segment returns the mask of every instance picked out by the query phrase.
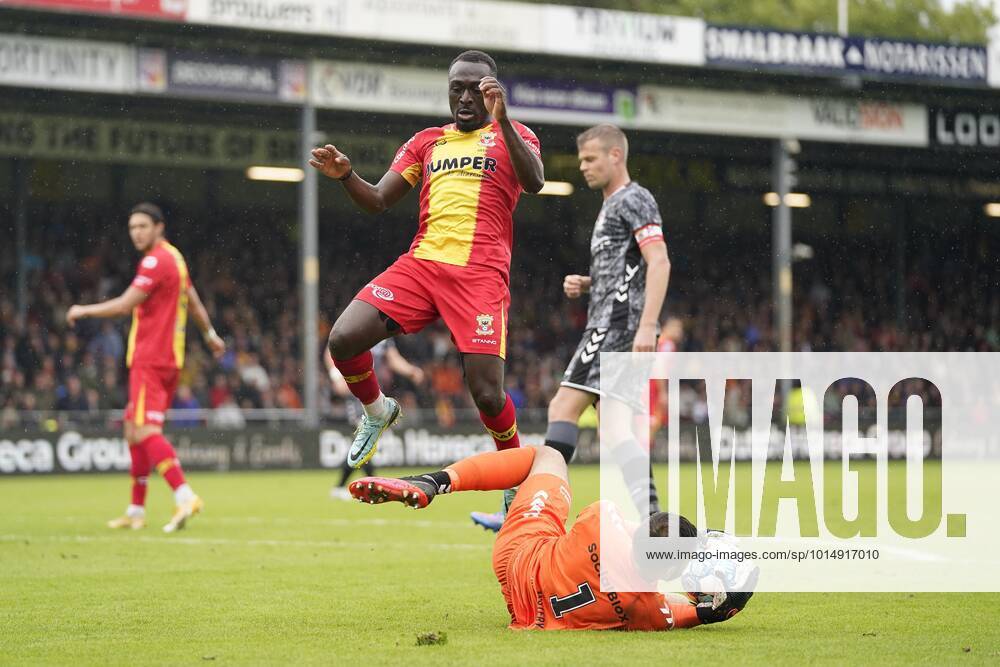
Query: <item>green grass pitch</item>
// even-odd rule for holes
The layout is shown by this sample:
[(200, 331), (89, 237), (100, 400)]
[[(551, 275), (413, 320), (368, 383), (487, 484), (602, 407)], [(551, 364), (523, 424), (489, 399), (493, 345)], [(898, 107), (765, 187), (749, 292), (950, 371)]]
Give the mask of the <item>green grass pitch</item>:
[[(126, 475), (2, 479), (0, 492), (0, 664), (241, 664), (245, 663), (553, 665), (747, 664), (1000, 663), (1000, 630), (992, 594), (952, 594), (758, 594), (742, 615), (724, 624), (673, 633), (517, 632), (506, 630), (507, 612), (489, 564), (492, 535), (472, 526), (467, 512), (496, 507), (500, 494), (460, 494), (440, 499), (420, 513), (396, 505), (376, 508), (330, 500), (327, 494), (335, 475), (328, 472), (192, 474), (191, 483), (206, 500), (208, 510), (179, 535), (165, 535), (158, 529), (168, 518), (173, 503), (161, 479), (151, 478), (149, 528), (140, 532), (112, 532), (103, 527), (128, 502)], [(597, 467), (571, 468), (576, 510), (597, 498)], [(417, 636), (429, 632), (446, 633), (445, 645), (417, 646)]]

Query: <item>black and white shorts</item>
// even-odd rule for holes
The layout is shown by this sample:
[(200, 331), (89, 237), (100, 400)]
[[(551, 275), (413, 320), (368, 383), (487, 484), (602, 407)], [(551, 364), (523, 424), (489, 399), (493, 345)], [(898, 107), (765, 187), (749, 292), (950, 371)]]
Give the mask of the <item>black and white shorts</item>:
[[(594, 394), (596, 399), (602, 396), (601, 383), (600, 352), (631, 352), (636, 332), (624, 329), (591, 328), (585, 330), (580, 342), (564, 374), (561, 385)], [(640, 400), (638, 393), (624, 385), (622, 391), (616, 391), (608, 394), (634, 405)], [(605, 378), (606, 387), (611, 386)]]

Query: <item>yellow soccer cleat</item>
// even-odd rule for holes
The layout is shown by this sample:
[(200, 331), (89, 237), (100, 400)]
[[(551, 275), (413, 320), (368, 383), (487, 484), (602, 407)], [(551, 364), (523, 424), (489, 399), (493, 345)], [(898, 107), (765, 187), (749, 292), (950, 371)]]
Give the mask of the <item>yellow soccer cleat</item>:
[(108, 528), (115, 529), (124, 529), (139, 530), (146, 527), (146, 521), (144, 517), (131, 517), (127, 515), (125, 515), (107, 522)]
[(163, 528), (164, 533), (172, 533), (184, 528), (189, 519), (203, 510), (204, 506), (204, 502), (199, 496), (194, 496), (190, 501), (176, 507), (175, 511), (171, 519)]

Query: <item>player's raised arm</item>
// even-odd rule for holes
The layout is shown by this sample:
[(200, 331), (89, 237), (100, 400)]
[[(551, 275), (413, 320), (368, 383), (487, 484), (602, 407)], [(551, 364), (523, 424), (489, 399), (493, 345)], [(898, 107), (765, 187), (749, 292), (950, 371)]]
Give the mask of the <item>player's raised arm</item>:
[(309, 164), (325, 176), (340, 181), (350, 197), (359, 208), (369, 213), (380, 213), (392, 207), (412, 188), (411, 184), (399, 174), (391, 170), (385, 173), (377, 184), (371, 184), (359, 176), (353, 169), (349, 157), (330, 143), (325, 146), (313, 149)]
[(544, 185), (544, 167), (536, 146), (531, 146), (513, 125), (507, 114), (506, 103), (506, 91), (495, 77), (487, 76), (480, 81), (479, 88), (482, 93), (487, 111), (499, 123), (517, 179), (525, 191), (531, 193), (538, 193)]
[(88, 318), (111, 318), (129, 315), (133, 309), (145, 301), (148, 296), (147, 293), (131, 285), (119, 296), (96, 304), (84, 305), (72, 305), (67, 312), (66, 316), (67, 324), (72, 327), (78, 320)]
[(217, 333), (212, 325), (207, 310), (203, 304), (197, 291), (193, 284), (190, 284), (187, 289), (187, 294), (191, 310), (191, 315), (202, 334), (205, 343), (212, 352), (215, 358), (220, 358), (225, 352), (225, 343)]

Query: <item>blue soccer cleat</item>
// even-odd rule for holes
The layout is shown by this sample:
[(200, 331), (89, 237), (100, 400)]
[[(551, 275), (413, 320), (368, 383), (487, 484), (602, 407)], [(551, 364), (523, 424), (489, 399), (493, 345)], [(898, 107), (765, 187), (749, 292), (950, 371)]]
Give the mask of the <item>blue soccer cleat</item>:
[(473, 522), (487, 530), (498, 532), (502, 527), (511, 504), (517, 492), (516, 488), (504, 490), (504, 495), (502, 508), (495, 513), (473, 512), (470, 515)]
[(470, 517), (475, 524), (493, 532), (499, 532), (503, 525), (506, 515), (505, 511), (501, 510), (494, 513), (476, 512), (471, 512)]

